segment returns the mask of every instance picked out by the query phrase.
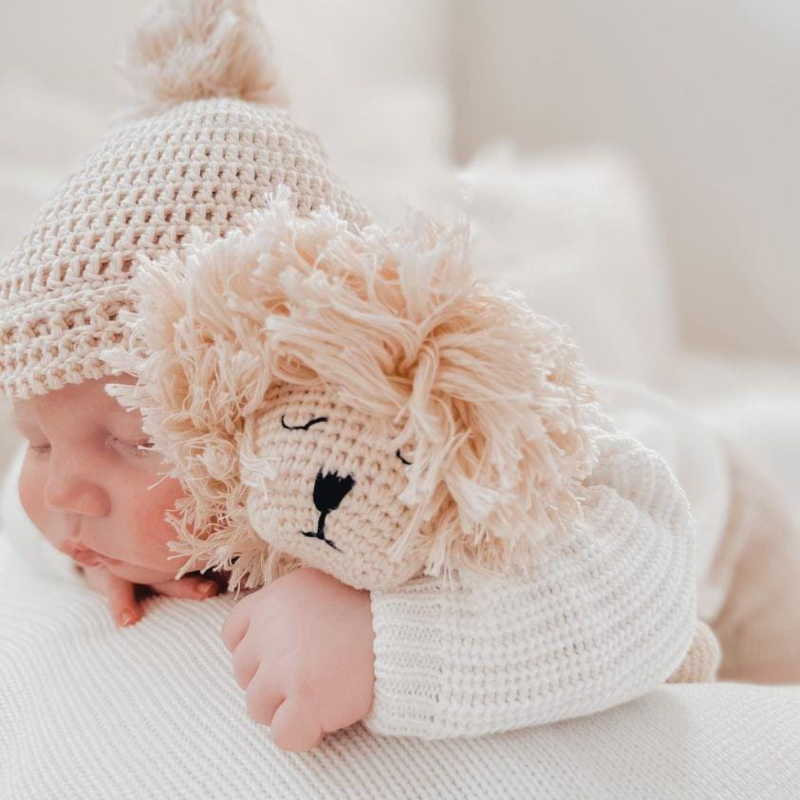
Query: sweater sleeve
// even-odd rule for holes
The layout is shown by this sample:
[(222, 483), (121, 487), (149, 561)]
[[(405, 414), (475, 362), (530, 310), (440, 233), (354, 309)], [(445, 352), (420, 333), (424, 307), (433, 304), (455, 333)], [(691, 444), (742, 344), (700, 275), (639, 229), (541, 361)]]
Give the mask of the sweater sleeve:
[(694, 577), (694, 526), (686, 497), (663, 458), (617, 428), (609, 418), (595, 410), (591, 420), (598, 456), (593, 472), (584, 480), (583, 516), (540, 564), (533, 579), (499, 580), (472, 586), (429, 577), (416, 578), (395, 591), (371, 593), (375, 641), (375, 700), (364, 725), (376, 734), (436, 738), (480, 735), (561, 720), (603, 710), (640, 696), (662, 684), (680, 664), (692, 641), (696, 617), (696, 591)]

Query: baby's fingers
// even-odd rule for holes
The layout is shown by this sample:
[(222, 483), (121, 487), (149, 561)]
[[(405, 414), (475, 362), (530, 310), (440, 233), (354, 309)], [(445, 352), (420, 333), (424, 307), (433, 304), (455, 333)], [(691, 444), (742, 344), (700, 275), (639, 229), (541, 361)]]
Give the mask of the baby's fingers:
[(112, 615), (119, 626), (131, 625), (139, 621), (142, 617), (141, 610), (135, 596), (135, 584), (130, 582), (111, 573), (103, 566), (84, 568), (84, 573), (90, 585), (106, 597), (109, 603)]
[(158, 593), (169, 597), (196, 600), (203, 600), (219, 594), (219, 586), (215, 581), (194, 576), (153, 584), (151, 584), (151, 588)]
[(249, 630), (252, 608), (261, 593), (257, 592), (239, 601), (227, 618), (223, 625), (221, 636), (226, 649), (233, 654)]
[(276, 745), (283, 750), (295, 752), (306, 752), (319, 746), (323, 739), (325, 733), (314, 713), (305, 704), (293, 697), (284, 699), (275, 712), (270, 727), (271, 738)]

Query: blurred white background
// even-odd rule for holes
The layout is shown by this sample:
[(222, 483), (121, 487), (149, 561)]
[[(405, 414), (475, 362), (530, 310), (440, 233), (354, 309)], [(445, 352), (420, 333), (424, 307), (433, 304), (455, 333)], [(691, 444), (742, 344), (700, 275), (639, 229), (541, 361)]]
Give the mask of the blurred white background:
[[(638, 381), (677, 397), (758, 450), (800, 498), (800, 157), (800, 4), (791, 0), (524, 0), (261, 0), (297, 120), (319, 134), (337, 170), (388, 224), (399, 222), (407, 202), (422, 204), (438, 215), (463, 207), (473, 216), (480, 267), (524, 288), (535, 307), (570, 325), (591, 369), (598, 373)], [(16, 245), (48, 192), (85, 158), (132, 95), (112, 67), (146, 3), (117, 0), (29, 0), (0, 7), (0, 253)]]

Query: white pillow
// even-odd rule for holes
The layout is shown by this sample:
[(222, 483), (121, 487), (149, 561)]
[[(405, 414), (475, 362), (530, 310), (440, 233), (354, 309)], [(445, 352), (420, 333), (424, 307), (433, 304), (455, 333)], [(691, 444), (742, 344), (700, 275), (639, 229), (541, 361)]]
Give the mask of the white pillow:
[(508, 143), (500, 142), (480, 153), (464, 170), (444, 169), (421, 180), (417, 192), (408, 192), (409, 203), (425, 208), (436, 218), (453, 221), (460, 212), (469, 217), (475, 263), (480, 273), (523, 292), (535, 310), (569, 326), (590, 370), (605, 377), (622, 378), (658, 386), (671, 377), (675, 344), (675, 317), (668, 271), (649, 208), (649, 197), (633, 166), (615, 151), (578, 151), (534, 158), (521, 155)]

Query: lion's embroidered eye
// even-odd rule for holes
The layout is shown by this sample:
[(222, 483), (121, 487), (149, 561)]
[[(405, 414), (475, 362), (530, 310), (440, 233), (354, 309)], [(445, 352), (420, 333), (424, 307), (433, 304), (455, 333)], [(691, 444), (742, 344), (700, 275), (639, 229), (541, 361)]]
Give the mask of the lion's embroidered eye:
[(312, 425), (327, 421), (328, 417), (321, 417), (315, 418), (304, 424), (295, 426), (288, 425), (285, 421), (285, 415), (281, 415), (281, 421), (282, 427), (288, 430), (308, 430)]
[(396, 452), (396, 455), (399, 460), (400, 459), (403, 464), (407, 465), (411, 465), (412, 462), (409, 461), (404, 458), (401, 453), (399, 449)]

